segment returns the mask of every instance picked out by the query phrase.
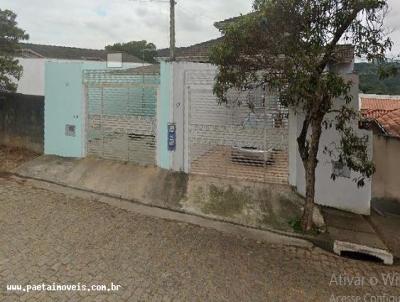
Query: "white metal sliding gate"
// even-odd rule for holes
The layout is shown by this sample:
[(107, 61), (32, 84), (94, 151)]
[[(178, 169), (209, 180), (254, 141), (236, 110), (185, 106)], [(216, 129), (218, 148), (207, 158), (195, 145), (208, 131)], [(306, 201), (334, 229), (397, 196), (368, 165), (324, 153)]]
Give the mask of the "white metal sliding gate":
[(143, 165), (155, 163), (156, 128), (156, 109), (157, 91), (159, 84), (159, 75), (141, 75), (117, 72), (111, 72), (91, 70), (84, 72), (84, 80), (87, 104), (87, 131), (86, 135), (87, 141), (87, 154), (103, 158), (134, 162)]
[(215, 70), (190, 71), (186, 75), (186, 93), (189, 105), (188, 116), (188, 132), (189, 167), (190, 173), (221, 177), (237, 178), (251, 181), (275, 183), (287, 183), (288, 179), (288, 109), (281, 105), (278, 98), (265, 87), (260, 87), (240, 92), (233, 92), (229, 95), (227, 104), (219, 104), (213, 94), (213, 87), (215, 75)]

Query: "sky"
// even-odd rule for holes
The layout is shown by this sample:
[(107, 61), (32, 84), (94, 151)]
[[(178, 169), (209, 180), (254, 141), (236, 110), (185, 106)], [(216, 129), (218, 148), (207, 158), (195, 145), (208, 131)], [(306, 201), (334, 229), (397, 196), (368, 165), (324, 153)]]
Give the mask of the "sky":
[[(169, 41), (169, 0), (1, 0), (0, 9), (10, 9), (17, 13), (17, 22), (30, 36), (29, 42), (55, 45), (102, 49), (105, 45), (136, 40), (145, 40), (155, 43), (158, 48), (168, 47)], [(176, 40), (177, 46), (187, 46), (221, 36), (214, 27), (212, 23), (249, 12), (252, 5), (252, 0), (177, 0), (176, 11)], [(390, 10), (386, 24), (390, 31), (394, 44), (393, 54), (400, 55), (400, 0), (389, 0)]]

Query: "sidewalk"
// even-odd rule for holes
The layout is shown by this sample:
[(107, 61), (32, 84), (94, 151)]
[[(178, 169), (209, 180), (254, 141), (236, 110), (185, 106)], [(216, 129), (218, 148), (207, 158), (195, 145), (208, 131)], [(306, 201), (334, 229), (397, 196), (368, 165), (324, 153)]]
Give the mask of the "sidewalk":
[(378, 200), (373, 202), (373, 206), (374, 210), (372, 210), (369, 220), (379, 234), (382, 239), (385, 243), (390, 249), (393, 253), (395, 257), (400, 259), (400, 203), (393, 201)]
[[(197, 185), (207, 186), (201, 177), (189, 180), (187, 175), (163, 170), (153, 167), (142, 167), (127, 163), (92, 158), (78, 159), (71, 159), (52, 156), (42, 156), (34, 160), (26, 163), (14, 170), (15, 175), (29, 181), (32, 185), (54, 190), (69, 189), (70, 193), (83, 195), (115, 206), (151, 216), (185, 222), (262, 241), (297, 246), (312, 247), (314, 239), (317, 244), (327, 239), (310, 236), (305, 236), (294, 232), (288, 223), (294, 212), (300, 214), (300, 203), (296, 209), (291, 202), (279, 200), (268, 194), (274, 204), (268, 205), (269, 220), (257, 221), (251, 219), (264, 212), (254, 210), (249, 213), (245, 207), (233, 215), (224, 216), (221, 204), (217, 204), (218, 215), (213, 212), (202, 212), (199, 203), (208, 197), (198, 195)], [(213, 196), (217, 202), (221, 202), (226, 208), (231, 201), (230, 197), (238, 199), (244, 192), (229, 191), (221, 192), (218, 186), (217, 192), (218, 196)], [(281, 189), (281, 196), (285, 196), (291, 190), (278, 185)], [(224, 209), (232, 215), (232, 210), (228, 208)], [(211, 184), (212, 188), (217, 188), (215, 184)], [(251, 202), (249, 197), (247, 203)], [(275, 212), (271, 211), (273, 206)]]
[(369, 255), (381, 259), (386, 265), (392, 265), (394, 260), (391, 252), (374, 228), (364, 216), (334, 209), (324, 208), (323, 212), (325, 217), (329, 235), (332, 239), (334, 252), (339, 255), (351, 254), (356, 255)]
[(278, 230), (296, 235), (289, 222), (299, 217), (302, 212), (302, 199), (287, 185), (258, 183), (232, 179), (227, 179), (198, 175), (188, 175), (184, 173), (167, 171), (156, 167), (149, 167), (140, 166), (129, 163), (94, 158), (74, 159), (64, 158), (53, 156), (42, 156), (21, 166), (14, 171), (18, 176), (40, 180), (78, 189), (136, 202), (147, 205), (209, 218), (259, 229), (272, 230)]
[[(312, 236), (295, 233), (289, 226), (289, 220), (301, 214), (301, 203), (295, 200), (299, 198), (288, 186), (276, 185), (270, 188), (264, 185), (243, 188), (225, 180), (219, 179), (210, 184), (212, 178), (190, 177), (184, 174), (166, 171), (153, 167), (141, 167), (126, 163), (92, 158), (78, 159), (69, 159), (52, 156), (42, 156), (21, 166), (14, 171), (18, 176), (68, 188), (96, 195), (96, 199), (104, 199), (111, 198), (111, 204), (130, 208), (137, 212), (153, 216), (186, 222), (263, 241), (269, 241), (277, 243), (307, 246), (305, 239), (313, 244), (339, 254), (353, 252), (375, 256), (387, 264), (393, 264), (393, 256), (379, 234), (363, 216), (342, 211), (324, 208), (323, 212), (327, 225), (328, 233)], [(210, 192), (206, 193), (208, 187)]]

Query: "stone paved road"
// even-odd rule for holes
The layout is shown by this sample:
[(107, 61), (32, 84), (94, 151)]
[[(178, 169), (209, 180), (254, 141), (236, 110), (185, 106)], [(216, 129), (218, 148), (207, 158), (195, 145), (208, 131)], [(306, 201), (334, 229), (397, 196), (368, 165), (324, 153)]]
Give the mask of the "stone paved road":
[[(381, 278), (382, 273), (400, 274), (400, 267), (392, 267), (340, 258), (317, 249), (308, 250), (299, 248), (265, 244), (231, 236), (195, 226), (147, 217), (115, 208), (95, 201), (86, 200), (40, 189), (12, 180), (0, 179), (0, 301), (191, 301), (357, 301), (353, 300), (331, 300), (343, 295), (400, 295), (400, 281), (392, 286), (385, 286)], [(118, 292), (11, 292), (6, 290), (6, 284), (84, 284), (90, 286), (94, 284), (108, 284), (112, 283), (123, 286)], [(364, 286), (345, 286), (329, 285), (333, 275), (366, 277)], [(379, 285), (371, 286), (368, 281), (370, 277), (376, 277)]]

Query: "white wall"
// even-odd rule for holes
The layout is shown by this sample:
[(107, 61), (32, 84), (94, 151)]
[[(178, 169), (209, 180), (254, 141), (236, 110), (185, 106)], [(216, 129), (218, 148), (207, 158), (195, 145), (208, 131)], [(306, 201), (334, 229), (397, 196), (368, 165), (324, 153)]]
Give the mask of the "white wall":
[[(177, 171), (182, 171), (189, 172), (189, 145), (188, 147), (189, 138), (187, 129), (189, 129), (188, 121), (189, 117), (188, 90), (188, 86), (191, 82), (187, 78), (187, 73), (191, 71), (204, 71), (207, 83), (202, 83), (205, 85), (212, 85), (213, 81), (213, 77), (207, 77), (210, 72), (216, 71), (216, 67), (210, 64), (183, 62), (167, 63), (171, 64), (172, 80), (170, 95), (171, 105), (173, 109), (170, 113), (170, 118), (169, 122), (175, 122), (177, 127), (176, 132), (177, 137), (176, 144), (176, 151), (170, 154), (171, 156), (170, 169)], [(162, 127), (166, 129), (166, 124)]]
[(29, 95), (44, 96), (45, 69), (45, 65), (46, 59), (19, 58), (18, 59), (23, 68), (23, 74), (21, 78), (18, 83), (18, 87), (17, 92), (23, 94)]
[(339, 74), (352, 74), (354, 70), (355, 61), (354, 60), (350, 63), (344, 63), (336, 64), (332, 66), (329, 67), (330, 70)]
[[(334, 182), (331, 178), (332, 170), (332, 158), (327, 154), (323, 154), (323, 148), (339, 142), (339, 133), (333, 128), (323, 131), (321, 139), (318, 157), (319, 163), (316, 172), (316, 194), (315, 199), (317, 204), (332, 207), (357, 213), (370, 215), (371, 186), (371, 181), (367, 180), (365, 186), (361, 188), (357, 188), (357, 184), (352, 180), (360, 175), (351, 170), (351, 178), (338, 177)], [(304, 168), (297, 146), (297, 138), (301, 131), (304, 115), (291, 109), (289, 114), (290, 118), (289, 127), (289, 156), (290, 160), (289, 165), (289, 178), (290, 184), (295, 186), (300, 194), (305, 195), (305, 173)], [(358, 90), (358, 76), (354, 75), (346, 75), (345, 79), (351, 79), (354, 84), (351, 93), (353, 96), (353, 101), (349, 105), (359, 111)], [(370, 132), (358, 129), (358, 123), (354, 122), (354, 127), (359, 135), (369, 135), (369, 153), (372, 158), (372, 137)], [(338, 107), (344, 104), (344, 100), (339, 100), (334, 104)], [(332, 115), (327, 118), (332, 118)]]
[[(91, 63), (104, 64), (104, 69), (108, 68), (107, 67), (107, 62), (77, 60), (44, 59), (46, 58), (18, 58), (19, 61), (23, 68), (23, 74), (21, 78), (18, 82), (18, 86), (17, 93), (29, 95), (44, 96), (45, 92), (45, 63), (48, 62), (65, 63), (69, 62), (78, 63)], [(143, 64), (139, 63), (123, 63), (123, 68), (133, 68), (143, 66)]]
[(293, 108), (289, 108), (289, 143), (288, 141), (289, 147), (289, 173), (288, 180), (290, 185), (297, 188), (297, 171), (298, 149), (297, 140), (299, 128), (297, 120), (299, 118)]

